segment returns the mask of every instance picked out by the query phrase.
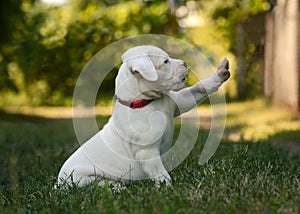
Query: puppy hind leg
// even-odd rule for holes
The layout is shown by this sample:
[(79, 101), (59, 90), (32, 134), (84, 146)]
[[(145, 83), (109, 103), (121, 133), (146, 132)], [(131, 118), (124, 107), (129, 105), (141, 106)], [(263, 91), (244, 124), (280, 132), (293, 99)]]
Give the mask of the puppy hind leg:
[(102, 177), (96, 172), (96, 170), (91, 167), (83, 166), (75, 166), (71, 167), (63, 166), (59, 174), (57, 183), (54, 188), (57, 188), (63, 186), (70, 186), (75, 185), (79, 187), (83, 187), (97, 180)]
[(95, 174), (96, 175), (87, 175), (79, 177), (78, 178), (75, 183), (79, 186), (77, 187), (84, 187), (88, 185), (93, 183), (94, 182), (99, 180), (101, 176), (99, 176)]

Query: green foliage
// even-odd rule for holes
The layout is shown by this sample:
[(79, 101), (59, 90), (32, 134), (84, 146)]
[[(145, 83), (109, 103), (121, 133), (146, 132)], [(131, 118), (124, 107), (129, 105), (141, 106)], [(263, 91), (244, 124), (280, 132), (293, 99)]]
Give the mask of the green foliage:
[[(265, 26), (264, 15), (270, 6), (267, 0), (260, 0), (256, 1), (252, 0), (231, 0), (227, 1), (217, 0), (210, 1), (204, 0), (202, 3), (204, 13), (211, 21), (217, 33), (220, 33), (228, 45), (228, 50), (237, 57), (240, 54), (243, 60), (243, 67), (237, 67), (245, 71), (245, 75), (244, 82), (239, 84), (244, 84), (246, 89), (243, 94), (238, 96), (252, 98), (258, 95), (261, 95), (263, 91), (262, 87), (263, 83), (262, 74), (263, 70), (264, 46), (264, 28)], [(237, 38), (243, 40), (240, 49), (243, 53), (238, 53), (238, 45)]]
[[(236, 53), (236, 33), (237, 25), (246, 22), (251, 18), (256, 15), (266, 12), (269, 6), (268, 0), (260, 0), (256, 1), (252, 0), (231, 0), (227, 1), (215, 0), (211, 1), (203, 0), (203, 7), (206, 14), (213, 22), (215, 27), (216, 27), (229, 42), (230, 46), (229, 45), (229, 50), (234, 53)], [(264, 23), (255, 23), (258, 24), (264, 25)]]
[[(84, 0), (70, 0), (68, 4), (61, 6), (49, 6), (37, 0), (10, 0), (0, 3), (1, 12), (0, 19), (1, 26), (0, 43), (0, 92), (2, 100), (6, 100), (8, 105), (13, 98), (14, 104), (49, 105), (63, 105), (70, 104), (75, 83), (77, 78), (84, 66), (94, 54), (109, 44), (120, 39), (141, 34), (152, 33), (166, 34), (177, 24), (174, 16), (169, 13), (167, 1), (163, 0), (155, 1), (146, 1)], [(221, 35), (222, 39), (200, 32), (207, 31), (207, 26), (199, 28), (191, 40), (195, 41), (203, 35), (209, 37), (206, 41), (213, 44), (213, 49), (207, 48), (215, 53), (209, 53), (212, 59), (220, 54), (220, 46), (226, 47), (233, 55), (237, 55), (237, 48), (236, 33), (238, 24), (244, 28), (243, 56), (246, 73), (245, 83), (247, 90), (245, 96), (251, 97), (255, 96), (262, 91), (262, 83), (261, 72), (263, 64), (263, 46), (261, 37), (264, 33), (264, 23), (262, 14), (269, 8), (268, 0), (231, 0), (227, 1), (217, 0), (202, 0), (196, 2), (201, 8), (201, 14), (206, 21), (210, 20), (216, 34)], [(104, 91), (109, 91), (113, 86), (114, 73), (108, 76), (105, 83)], [(206, 44), (201, 45), (201, 49), (206, 50)], [(177, 1), (183, 4), (187, 1)], [(0, 103), (1, 107), (5, 103)]]
[[(16, 27), (12, 31), (12, 35), (9, 42), (0, 46), (1, 51), (0, 58), (1, 63), (0, 90), (5, 91), (9, 90), (28, 95), (30, 103), (38, 105), (41, 104), (61, 104), (62, 97), (68, 96), (72, 95), (75, 83), (78, 76), (84, 66), (92, 56), (102, 48), (116, 40), (145, 33), (164, 33), (166, 24), (169, 19), (167, 3), (164, 1), (146, 2), (136, 1), (99, 1), (75, 0), (61, 7), (48, 6), (38, 1), (22, 0), (19, 4), (15, 3), (14, 8), (20, 10), (22, 19), (13, 21)], [(15, 14), (9, 14), (11, 18)]]

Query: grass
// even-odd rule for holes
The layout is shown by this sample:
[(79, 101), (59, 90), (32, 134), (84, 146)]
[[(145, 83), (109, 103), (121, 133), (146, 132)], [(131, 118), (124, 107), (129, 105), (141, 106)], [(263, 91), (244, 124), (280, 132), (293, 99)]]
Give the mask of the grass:
[[(291, 114), (286, 110), (281, 108), (269, 106), (261, 100), (256, 100), (240, 103), (231, 103), (227, 104), (227, 123), (226, 125), (228, 133), (227, 137), (231, 138), (230, 134), (239, 135), (237, 139), (238, 140), (242, 138), (249, 140), (266, 140), (276, 135), (283, 135), (287, 132), (291, 133), (292, 132), (298, 133), (298, 135), (291, 135), (290, 140), (296, 139), (300, 139), (300, 122), (299, 117), (295, 116)], [(234, 139), (234, 137), (230, 139)]]
[[(198, 142), (188, 158), (170, 173), (173, 180), (173, 188), (165, 187), (155, 188), (151, 181), (133, 182), (124, 190), (118, 193), (112, 193), (110, 186), (100, 187), (94, 184), (84, 188), (71, 187), (67, 190), (56, 191), (52, 189), (61, 165), (68, 156), (78, 147), (72, 125), (71, 119), (66, 118), (62, 119), (2, 113), (0, 111), (0, 161), (1, 165), (0, 172), (0, 213), (161, 213), (300, 213), (300, 156), (292, 154), (273, 143), (277, 140), (284, 142), (297, 141), (299, 136), (295, 118), (284, 116), (286, 124), (295, 124), (287, 127), (276, 128), (275, 132), (265, 131), (268, 133), (267, 137), (253, 139), (249, 137), (229, 138), (234, 132), (243, 134), (248, 129), (256, 129), (242, 119), (237, 121), (237, 115), (251, 107), (247, 104), (228, 104), (228, 127), (227, 134), (214, 156), (207, 164), (200, 167), (197, 163), (202, 148), (201, 141), (207, 137), (207, 130), (202, 130), (199, 134)], [(260, 124), (264, 122), (271, 127), (279, 127), (264, 113), (265, 119), (260, 118)], [(98, 122), (101, 127), (107, 120), (108, 116), (98, 116)], [(259, 114), (265, 107), (259, 105), (256, 113), (254, 109), (249, 116)]]

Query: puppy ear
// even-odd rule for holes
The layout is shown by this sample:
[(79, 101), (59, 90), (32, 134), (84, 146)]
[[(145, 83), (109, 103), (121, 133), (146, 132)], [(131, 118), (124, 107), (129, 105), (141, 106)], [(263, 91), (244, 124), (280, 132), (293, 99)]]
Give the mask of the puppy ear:
[(154, 65), (149, 56), (144, 56), (140, 57), (136, 57), (132, 59), (131, 58), (128, 62), (132, 71), (140, 73), (143, 78), (149, 81), (156, 81), (158, 78), (158, 76)]

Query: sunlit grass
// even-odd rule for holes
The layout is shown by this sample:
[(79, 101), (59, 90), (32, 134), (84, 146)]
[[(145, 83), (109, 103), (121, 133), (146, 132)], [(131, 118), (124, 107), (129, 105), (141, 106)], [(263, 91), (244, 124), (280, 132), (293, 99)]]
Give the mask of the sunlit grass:
[[(299, 132), (299, 134), (294, 133), (292, 137), (286, 137), (291, 140), (296, 140), (300, 139), (300, 121), (299, 117), (292, 114), (285, 109), (284, 108), (274, 107), (267, 104), (261, 99), (257, 99), (252, 101), (242, 102), (227, 103), (226, 108), (227, 112), (226, 121), (225, 137), (230, 140), (237, 141), (241, 139), (257, 141), (262, 140), (266, 140), (272, 136), (281, 134), (284, 135), (284, 132)], [(72, 107), (37, 107), (15, 106), (2, 107), (7, 113), (16, 114), (28, 115), (49, 118), (63, 118), (68, 119), (72, 118)], [(199, 105), (198, 110), (200, 117), (200, 127), (207, 129), (210, 127), (210, 122), (209, 118), (211, 115), (211, 106), (206, 104), (204, 105)], [(107, 102), (106, 105), (99, 105), (92, 109), (96, 115), (108, 116), (111, 115), (113, 109), (112, 105)], [(86, 109), (87, 114), (91, 109)]]
[(251, 101), (239, 103), (231, 103), (227, 104), (227, 113), (226, 134), (229, 139), (237, 141), (242, 138), (248, 140), (255, 140), (253, 141), (265, 140), (277, 134), (283, 133), (289, 131), (299, 131), (299, 136), (294, 140), (300, 139), (300, 120), (285, 109), (284, 108), (274, 107), (268, 105), (262, 100), (254, 100), (256, 101)]
[[(71, 119), (73, 116), (73, 111), (72, 107), (37, 107), (17, 106), (12, 106), (4, 108), (4, 109), (6, 113), (15, 114), (20, 114), (24, 115), (41, 117), (48, 118), (50, 118)], [(90, 114), (95, 112), (95, 115), (107, 116), (111, 115), (112, 111), (112, 106), (95, 106), (97, 107), (87, 108), (82, 108), (82, 114), (77, 116), (83, 117), (87, 116), (91, 116), (92, 115)]]

